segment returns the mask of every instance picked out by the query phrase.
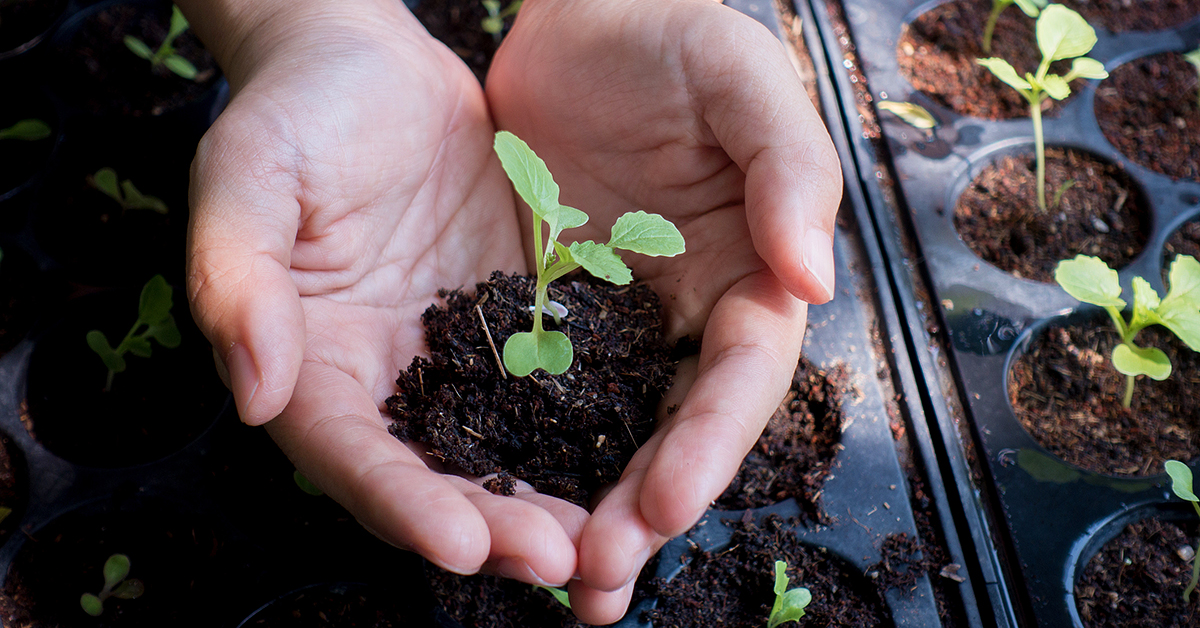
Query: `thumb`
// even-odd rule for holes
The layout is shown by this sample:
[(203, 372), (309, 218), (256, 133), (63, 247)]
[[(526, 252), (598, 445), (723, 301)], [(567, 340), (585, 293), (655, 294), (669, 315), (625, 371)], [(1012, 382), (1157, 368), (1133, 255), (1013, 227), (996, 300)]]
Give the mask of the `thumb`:
[(280, 145), (264, 142), (245, 124), (239, 124), (233, 111), (227, 111), (201, 140), (192, 168), (187, 256), (188, 291), (193, 316), (211, 344), (226, 373), (241, 420), (252, 425), (264, 424), (283, 411), (293, 393), (305, 347), (305, 321), (298, 293), (288, 271), (299, 218), (299, 206), (292, 192), (296, 187), (294, 171), (277, 163), (265, 167), (262, 146)]
[[(791, 294), (810, 303), (823, 303), (832, 298), (834, 286), (833, 233), (842, 191), (842, 178), (837, 153), (781, 42), (754, 20), (737, 13), (737, 28), (710, 29), (714, 37), (731, 38), (730, 42), (706, 42), (708, 50), (740, 51), (736, 54), (698, 56), (706, 65), (717, 64), (724, 67), (693, 68), (694, 83), (699, 85), (704, 118), (723, 148), (746, 174), (746, 214), (755, 249)], [(725, 80), (710, 80), (706, 76), (732, 77)], [(725, 7), (713, 7), (719, 11), (733, 11)]]

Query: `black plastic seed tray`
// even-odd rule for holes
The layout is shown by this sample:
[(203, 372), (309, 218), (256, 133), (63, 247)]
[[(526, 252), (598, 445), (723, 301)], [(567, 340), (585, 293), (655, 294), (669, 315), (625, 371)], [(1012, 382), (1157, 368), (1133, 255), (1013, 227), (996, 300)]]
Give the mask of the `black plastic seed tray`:
[[(933, 427), (954, 476), (960, 500), (956, 516), (969, 527), (963, 542), (971, 544), (987, 586), (990, 609), (998, 625), (1079, 626), (1073, 596), (1075, 574), (1100, 547), (1131, 521), (1161, 512), (1174, 513), (1165, 473), (1133, 478), (1110, 476), (1078, 468), (1059, 459), (1034, 441), (1016, 420), (1006, 392), (1009, 365), (1045, 327), (1093, 314), (1056, 286), (1017, 278), (976, 257), (956, 234), (952, 213), (957, 197), (975, 175), (999, 155), (1033, 146), (1032, 124), (1028, 118), (994, 121), (958, 115), (913, 88), (898, 71), (897, 46), (904, 25), (939, 3), (844, 0), (842, 5), (850, 33), (836, 33), (827, 7), (817, 13), (830, 52), (853, 47), (861, 68), (849, 54), (839, 59), (841, 71), (835, 74), (861, 178), (858, 184), (870, 198), (881, 242), (889, 258), (889, 272), (905, 312), (909, 336), (933, 409)], [(1093, 109), (1097, 81), (1093, 81), (1044, 120), (1046, 145), (1077, 148), (1119, 165), (1136, 183), (1150, 208), (1149, 240), (1144, 250), (1119, 274), (1128, 296), (1131, 277), (1144, 276), (1162, 295), (1163, 244), (1178, 227), (1200, 215), (1200, 181), (1173, 180), (1126, 159), (1101, 133)], [(1165, 51), (1189, 51), (1200, 43), (1199, 16), (1170, 31), (1111, 33), (1097, 27), (1098, 42), (1089, 55), (1112, 69), (1133, 59)], [(930, 135), (886, 113), (879, 117), (888, 149), (876, 150), (856, 109), (855, 69), (866, 75), (869, 99), (915, 102), (929, 110), (940, 123)], [(962, 396), (949, 403), (936, 399), (946, 367), (945, 356)], [(948, 357), (930, 337), (925, 324), (940, 319), (951, 344)], [(882, 181), (894, 177), (898, 190), (898, 215), (891, 212)], [(982, 465), (982, 485), (974, 481), (964, 458), (973, 449)], [(953, 407), (962, 404), (972, 429), (960, 433)], [(905, 248), (910, 228), (916, 243)], [(932, 293), (923, 294), (925, 279)]]

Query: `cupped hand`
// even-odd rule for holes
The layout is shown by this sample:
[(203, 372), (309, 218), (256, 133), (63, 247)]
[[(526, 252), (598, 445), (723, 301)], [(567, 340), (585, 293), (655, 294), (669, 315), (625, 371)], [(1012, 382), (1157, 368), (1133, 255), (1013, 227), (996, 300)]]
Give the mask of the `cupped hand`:
[[(188, 288), (194, 316), (212, 342), (244, 422), (266, 428), (302, 472), (382, 538), (462, 574), (483, 568), (530, 582), (562, 584), (576, 572), (576, 543), (587, 514), (580, 508), (525, 490), (521, 500), (494, 496), (467, 479), (441, 473), (387, 432), (381, 408), (399, 372), (425, 347), (420, 317), (442, 287), (470, 286), (496, 270), (525, 270), (511, 188), (492, 151), (493, 130), (481, 87), (458, 58), (426, 33), (400, 2), (375, 1), (250, 3), (183, 1), (195, 25), (226, 67), (235, 96), (201, 143), (193, 167), (188, 255)], [(222, 28), (228, 21), (248, 27), (232, 35)]]
[(497, 126), (520, 135), (546, 161), (561, 188), (563, 203), (588, 211), (592, 222), (567, 237), (607, 241), (609, 227), (622, 212), (640, 209), (661, 214), (674, 221), (686, 238), (688, 252), (674, 258), (624, 258), (663, 297), (670, 336), (704, 335), (700, 358), (677, 381), (682, 404), (638, 451), (621, 479), (596, 507), (583, 532), (579, 554), (580, 581), (571, 583), (572, 606), (583, 621), (599, 624), (615, 621), (626, 610), (634, 579), (645, 561), (667, 538), (685, 532), (725, 488), (788, 387), (799, 357), (808, 303), (825, 302), (833, 296), (832, 232), (842, 188), (837, 155), (780, 42), (755, 21), (710, 0), (526, 0), (488, 75), (487, 94)]

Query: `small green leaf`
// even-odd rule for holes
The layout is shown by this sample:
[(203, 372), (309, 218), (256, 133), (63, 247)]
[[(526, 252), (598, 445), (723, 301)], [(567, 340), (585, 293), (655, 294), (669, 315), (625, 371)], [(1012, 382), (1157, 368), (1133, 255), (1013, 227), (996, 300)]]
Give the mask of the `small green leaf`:
[(589, 240), (581, 243), (573, 243), (569, 249), (574, 260), (592, 275), (619, 285), (626, 285), (632, 281), (632, 273), (615, 251), (608, 246)]
[(1070, 90), (1069, 83), (1064, 78), (1057, 75), (1050, 74), (1043, 77), (1040, 85), (1043, 90), (1053, 98), (1057, 100), (1062, 100), (1066, 98), (1070, 95)]
[(1190, 255), (1179, 255), (1172, 261), (1168, 274), (1169, 290), (1164, 302), (1184, 301), (1200, 307), (1200, 262)]
[(1139, 322), (1146, 320), (1154, 321), (1156, 317), (1155, 310), (1160, 306), (1160, 297), (1151, 285), (1144, 279), (1140, 277), (1134, 277), (1132, 281), (1134, 300), (1133, 316), (1131, 326), (1136, 327)]
[(128, 339), (125, 344), (129, 352), (139, 357), (148, 358), (152, 356), (152, 346), (148, 338), (136, 336)]
[(685, 252), (684, 238), (678, 230), (671, 222), (659, 215), (640, 211), (623, 214), (613, 225), (608, 246), (651, 256), (673, 256)]
[(545, 213), (557, 210), (560, 206), (558, 200), (560, 191), (545, 163), (524, 141), (508, 131), (500, 131), (495, 134), (494, 149), (501, 161), (503, 168), (520, 196), (528, 204), (539, 219), (544, 219)]
[(1163, 299), (1156, 312), (1160, 323), (1169, 329), (1194, 351), (1200, 351), (1200, 262), (1191, 256), (1179, 255), (1172, 263), (1168, 275), (1169, 287), (1167, 296)]
[(86, 341), (89, 347), (100, 357), (107, 369), (115, 373), (123, 372), (126, 368), (125, 360), (113, 348), (103, 333), (98, 330), (90, 330), (86, 336)]
[(1043, 57), (1052, 61), (1077, 57), (1087, 54), (1095, 45), (1097, 38), (1094, 30), (1083, 17), (1076, 12), (1060, 4), (1051, 4), (1042, 11), (1036, 23), (1036, 34), (1038, 45)]
[(1171, 364), (1165, 353), (1155, 347), (1135, 348), (1123, 343), (1118, 345), (1113, 349), (1111, 358), (1116, 370), (1123, 374), (1132, 376), (1145, 375), (1157, 381), (1167, 380), (1171, 373)]
[(791, 621), (798, 621), (806, 614), (805, 610), (812, 598), (810, 591), (805, 588), (798, 588), (787, 591), (789, 580), (786, 575), (786, 562), (778, 560), (774, 563), (775, 573), (775, 580), (773, 590), (776, 596), (768, 620), (768, 628), (774, 628), (779, 625)]
[(154, 338), (162, 346), (166, 348), (175, 348), (179, 346), (181, 342), (181, 335), (173, 317), (169, 315), (167, 318), (149, 325), (147, 330), (143, 335), (148, 338)]
[(154, 55), (153, 50), (144, 42), (130, 35), (126, 35), (123, 40), (127, 48), (137, 56), (150, 61)]
[(40, 119), (32, 118), (20, 120), (11, 126), (4, 129), (0, 129), (0, 140), (7, 139), (12, 139), (26, 141), (36, 141), (44, 139), (51, 135), (51, 130), (50, 126)]
[(178, 6), (173, 5), (169, 31), (166, 39), (167, 43), (172, 41), (189, 28), (189, 24), (186, 18)]
[(550, 208), (543, 214), (542, 219), (549, 225), (549, 241), (556, 241), (560, 233), (564, 230), (578, 227), (587, 223), (588, 217), (586, 213), (578, 209), (563, 205), (557, 205), (557, 207)]
[(313, 496), (320, 496), (324, 495), (323, 491), (309, 480), (297, 469), (293, 473), (293, 478), (294, 482), (303, 492)]
[(105, 588), (110, 589), (122, 580), (128, 576), (130, 569), (130, 561), (127, 555), (121, 554), (112, 554), (106, 561), (103, 567), (103, 576), (105, 580)]
[(125, 200), (123, 204), (124, 208), (129, 209), (142, 209), (155, 211), (156, 213), (163, 214), (168, 213), (168, 208), (162, 200), (153, 196), (143, 195), (136, 187), (131, 180), (126, 179), (121, 185), (124, 195)]
[(178, 54), (172, 54), (165, 57), (162, 62), (168, 69), (177, 75), (187, 80), (195, 80), (198, 74), (198, 70), (189, 60)]
[(1020, 9), (1029, 17), (1037, 17), (1042, 9), (1048, 4), (1048, 0), (1015, 0), (1015, 2)]
[(144, 594), (145, 589), (144, 585), (140, 579), (132, 578), (123, 582), (111, 592), (111, 596), (120, 599), (135, 599)]
[(937, 121), (930, 112), (921, 106), (910, 102), (891, 101), (885, 100), (877, 103), (877, 107), (895, 115), (909, 125), (919, 129), (931, 129), (937, 126)]
[(118, 176), (114, 169), (110, 167), (104, 167), (99, 170), (92, 176), (91, 183), (101, 192), (120, 203), (124, 203), (118, 181)]
[(11, 507), (0, 506), (0, 522), (2, 522), (6, 519), (12, 514), (13, 510)]
[(157, 323), (169, 317), (172, 304), (173, 289), (165, 280), (162, 275), (155, 275), (144, 285), (139, 298), (138, 316), (141, 321), (150, 324)]
[(522, 332), (514, 334), (506, 341), (503, 352), (503, 359), (506, 369), (516, 377), (525, 377), (540, 368), (551, 374), (557, 375), (565, 372), (571, 365), (573, 358), (573, 349), (569, 340), (565, 334), (555, 331), (543, 331), (539, 333), (533, 332)]
[(1028, 90), (1032, 89), (1032, 85), (1018, 74), (1014, 68), (1005, 60), (997, 57), (977, 59), (976, 63), (983, 66), (989, 70), (998, 78), (1005, 83), (1019, 90)]
[(559, 603), (569, 609), (571, 609), (568, 592), (567, 590), (554, 587), (550, 587), (539, 585), (533, 585), (535, 588), (544, 590), (551, 594)]
[(91, 616), (98, 617), (103, 614), (103, 604), (99, 598), (95, 595), (90, 593), (85, 593), (81, 595), (80, 604), (85, 613)]
[(1078, 255), (1073, 259), (1059, 262), (1055, 271), (1055, 280), (1069, 295), (1082, 302), (1105, 307), (1125, 308), (1126, 302), (1120, 298), (1121, 290), (1118, 273), (1097, 257)]
[(484, 32), (495, 35), (500, 34), (503, 29), (503, 20), (497, 15), (490, 15), (481, 19), (481, 27)]
[(782, 595), (786, 592), (789, 579), (786, 575), (786, 562), (781, 560), (775, 560), (774, 567), (775, 578), (773, 591), (777, 596)]
[(1176, 460), (1167, 460), (1164, 464), (1166, 471), (1172, 480), (1172, 490), (1178, 497), (1187, 501), (1196, 502), (1200, 502), (1200, 498), (1195, 495), (1193, 491), (1193, 474), (1189, 467), (1185, 464)]
[(501, 8), (501, 4), (499, 0), (481, 0), (481, 3), (489, 15), (498, 15)]
[(1102, 63), (1094, 59), (1087, 57), (1079, 57), (1074, 60), (1068, 75), (1070, 81), (1075, 78), (1098, 79), (1103, 79), (1109, 77)]

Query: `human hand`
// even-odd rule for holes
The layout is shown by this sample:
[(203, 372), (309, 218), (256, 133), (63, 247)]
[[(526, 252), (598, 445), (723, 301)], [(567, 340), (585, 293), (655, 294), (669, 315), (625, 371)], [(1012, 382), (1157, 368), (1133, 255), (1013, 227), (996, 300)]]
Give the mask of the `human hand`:
[(193, 167), (188, 254), (189, 295), (196, 320), (212, 342), (244, 422), (263, 425), (302, 472), (384, 540), (416, 551), (448, 570), (469, 574), (481, 568), (528, 582), (562, 584), (575, 573), (576, 543), (587, 513), (574, 505), (524, 490), (519, 499), (494, 496), (465, 478), (437, 473), (435, 461), (423, 459), (388, 433), (381, 409), (398, 373), (425, 347), (420, 317), (442, 287), (471, 286), (494, 270), (525, 271), (511, 188), (492, 151), (493, 130), (480, 84), (453, 53), (431, 38), (399, 2), (366, 0), (336, 2), (211, 0), (186, 0), (180, 3), (227, 71), (235, 96), (201, 143)]
[(645, 1), (527, 0), (494, 60), (486, 87), (496, 124), (521, 136), (547, 163), (561, 187), (563, 203), (585, 209), (593, 218), (575, 238), (607, 239), (609, 227), (620, 213), (638, 209), (662, 214), (680, 227), (689, 251), (675, 258), (629, 258), (636, 274), (659, 293), (667, 307), (667, 332), (673, 337), (704, 334), (698, 363), (684, 366), (672, 394), (684, 398), (676, 413), (662, 420), (653, 437), (640, 448), (621, 479), (598, 504), (583, 531), (579, 553), (579, 581), (571, 582), (571, 605), (582, 621), (609, 624), (624, 614), (638, 570), (666, 539), (686, 531), (728, 484), (789, 385), (800, 351), (808, 303), (825, 302), (833, 296), (832, 232), (842, 187), (837, 155), (780, 42), (753, 20), (709, 0)]

